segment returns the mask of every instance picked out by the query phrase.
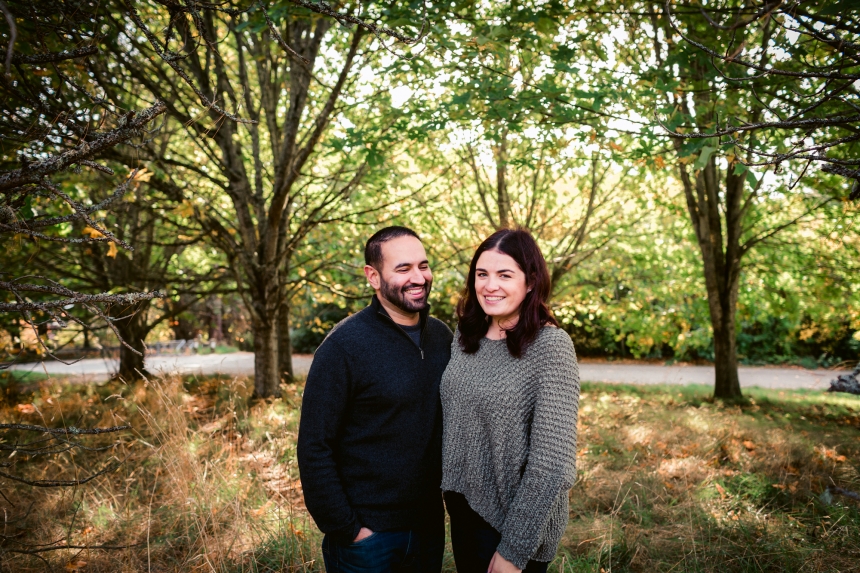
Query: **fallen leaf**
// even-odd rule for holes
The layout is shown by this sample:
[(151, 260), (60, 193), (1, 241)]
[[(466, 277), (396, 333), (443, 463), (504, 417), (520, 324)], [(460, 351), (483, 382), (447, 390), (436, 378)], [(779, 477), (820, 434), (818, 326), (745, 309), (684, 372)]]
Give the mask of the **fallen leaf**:
[(753, 450), (757, 447), (755, 445), (751, 440), (747, 440), (742, 442), (745, 448), (749, 450)]
[(77, 561), (73, 561), (66, 564), (65, 569), (72, 572), (80, 572), (88, 563), (84, 561), (79, 560)]
[(20, 413), (25, 414), (32, 414), (36, 413), (36, 407), (32, 404), (19, 404), (15, 407)]
[(715, 486), (722, 499), (723, 499), (727, 496), (725, 489), (718, 483), (716, 483)]

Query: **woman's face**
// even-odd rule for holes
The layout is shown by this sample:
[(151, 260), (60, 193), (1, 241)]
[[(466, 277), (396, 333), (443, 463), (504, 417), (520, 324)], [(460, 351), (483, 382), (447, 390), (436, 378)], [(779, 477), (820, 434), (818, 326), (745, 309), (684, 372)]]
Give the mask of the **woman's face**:
[(476, 264), (475, 283), (475, 288), (479, 304), (487, 315), (492, 317), (502, 328), (509, 328), (515, 325), (519, 317), (520, 308), (528, 291), (528, 287), (525, 274), (513, 258), (498, 251), (488, 250), (481, 254)]

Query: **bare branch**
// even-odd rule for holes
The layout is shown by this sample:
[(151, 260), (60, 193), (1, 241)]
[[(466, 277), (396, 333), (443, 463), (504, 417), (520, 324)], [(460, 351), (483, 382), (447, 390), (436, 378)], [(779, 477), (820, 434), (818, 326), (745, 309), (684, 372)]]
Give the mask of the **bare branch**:
[(166, 111), (168, 107), (160, 101), (137, 114), (130, 112), (124, 125), (107, 132), (90, 142), (83, 142), (74, 148), (59, 155), (49, 157), (30, 164), (21, 169), (15, 170), (0, 174), (0, 191), (7, 190), (29, 184), (38, 184), (47, 176), (65, 169), (84, 160), (89, 159), (106, 150), (139, 135), (140, 131), (152, 120)]
[[(30, 55), (14, 54), (11, 59), (11, 63), (16, 64), (30, 64), (41, 65), (51, 63), (55, 63), (67, 60), (81, 58), (93, 55), (98, 53), (98, 47), (94, 46), (90, 46), (82, 48), (59, 52), (50, 52)], [(5, 55), (0, 51), (0, 57), (4, 57), (8, 59), (8, 51)]]
[(7, 4), (2, 0), (0, 0), (0, 11), (2, 11), (9, 27), (9, 40), (7, 45), (7, 49), (5, 57), (5, 77), (6, 81), (10, 81), (11, 77), (11, 66), (13, 62), (13, 47), (16, 40), (17, 33), (17, 29), (14, 16), (9, 10)]

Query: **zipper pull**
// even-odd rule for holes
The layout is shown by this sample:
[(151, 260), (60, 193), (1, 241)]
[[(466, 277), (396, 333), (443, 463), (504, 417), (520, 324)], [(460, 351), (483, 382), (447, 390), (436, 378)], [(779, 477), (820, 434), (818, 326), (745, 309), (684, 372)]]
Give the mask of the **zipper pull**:
[(419, 349), (421, 353), (421, 357), (423, 361), (424, 359), (424, 354), (423, 349)]

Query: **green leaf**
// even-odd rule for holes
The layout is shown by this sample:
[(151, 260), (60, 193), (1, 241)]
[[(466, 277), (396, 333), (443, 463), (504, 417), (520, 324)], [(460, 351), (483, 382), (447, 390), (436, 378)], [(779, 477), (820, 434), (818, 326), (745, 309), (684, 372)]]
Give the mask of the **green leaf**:
[(740, 175), (747, 171), (748, 167), (743, 164), (739, 163), (735, 165), (734, 174), (735, 175)]
[(706, 166), (711, 156), (717, 149), (716, 147), (704, 146), (698, 158), (693, 166), (694, 171), (702, 169)]
[(27, 196), (22, 207), (19, 212), (21, 216), (25, 219), (31, 219), (35, 217), (35, 213), (32, 209), (32, 196)]
[(816, 15), (838, 15), (842, 13), (860, 10), (860, 0), (840, 0), (818, 11)]
[(756, 177), (752, 171), (748, 169), (747, 173), (746, 178), (750, 185), (754, 186), (757, 185), (758, 181)]

